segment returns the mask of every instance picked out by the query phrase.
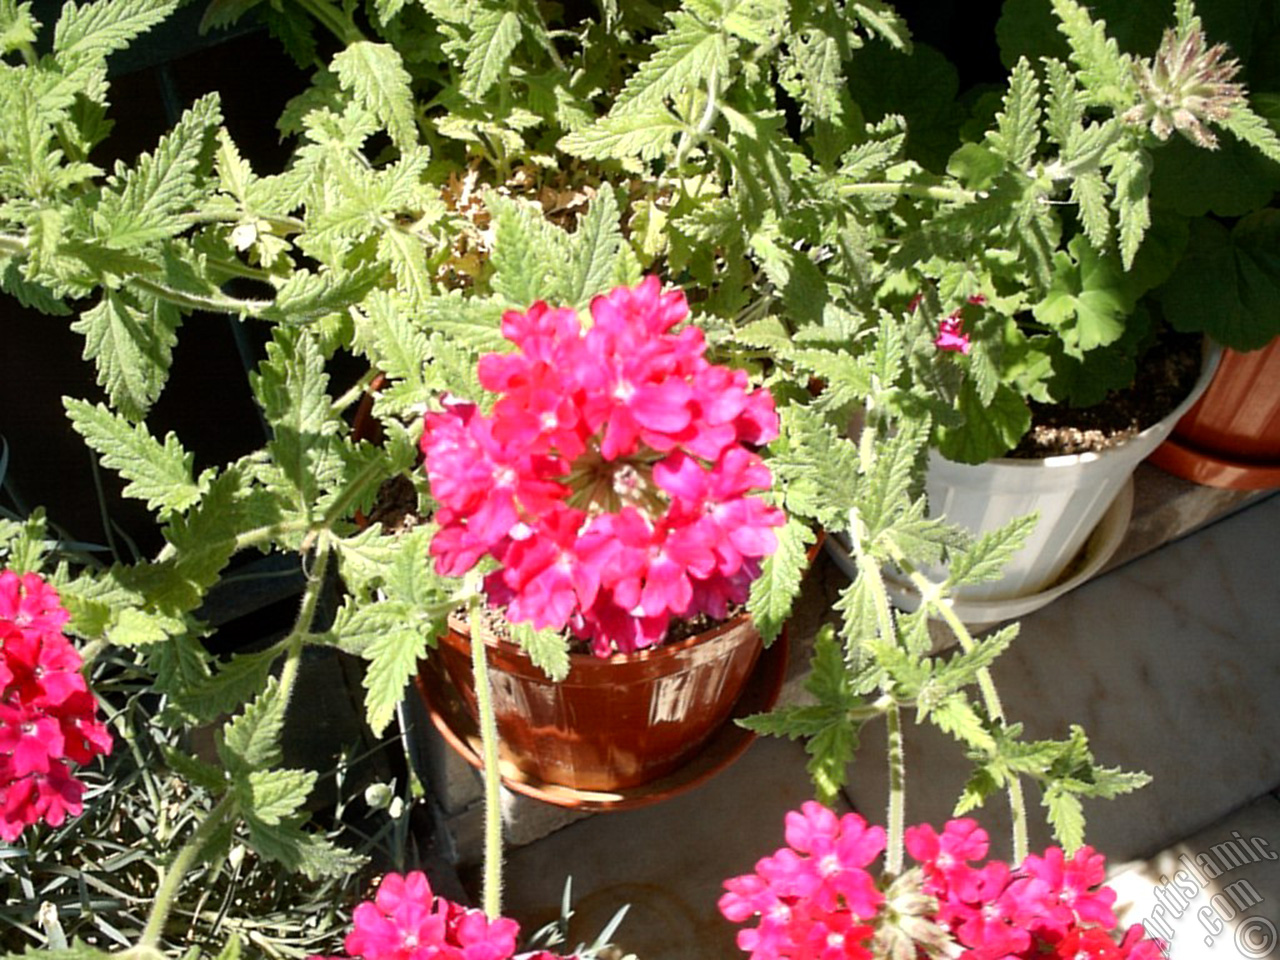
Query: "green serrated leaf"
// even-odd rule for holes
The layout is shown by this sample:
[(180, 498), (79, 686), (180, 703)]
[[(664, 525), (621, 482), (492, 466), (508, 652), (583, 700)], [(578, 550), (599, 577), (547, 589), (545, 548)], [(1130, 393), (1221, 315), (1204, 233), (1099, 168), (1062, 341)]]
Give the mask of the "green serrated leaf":
[(1039, 83), (1029, 62), (1024, 59), (1018, 62), (1011, 73), (1002, 112), (997, 115), (997, 129), (988, 133), (987, 138), (996, 152), (1017, 169), (1024, 170), (1030, 165), (1040, 141), (1039, 129), (1041, 117)]
[(363, 867), (368, 859), (340, 848), (325, 838), (308, 833), (291, 821), (272, 826), (250, 816), (246, 817), (249, 845), (264, 858), (281, 864), (287, 869), (300, 872), (309, 879), (315, 881), (330, 877), (349, 876)]
[(286, 703), (279, 689), (278, 681), (273, 677), (268, 682), (262, 693), (246, 706), (242, 712), (223, 727), (218, 745), (218, 753), (225, 767), (235, 775), (274, 766), (280, 762), (282, 754), (280, 740), (284, 722)]
[(1078, 797), (1055, 784), (1046, 790), (1042, 801), (1047, 810), (1047, 819), (1052, 827), (1056, 841), (1061, 845), (1068, 856), (1074, 853), (1084, 842), (1085, 821), (1082, 804)]
[(619, 209), (612, 189), (605, 184), (597, 193), (573, 234), (566, 280), (563, 286), (565, 305), (572, 306), (580, 310), (585, 309), (596, 295), (605, 292), (611, 287), (624, 241), (619, 224)]
[(93, 215), (95, 231), (101, 243), (116, 249), (131, 250), (156, 241), (174, 237), (189, 227), (188, 214), (200, 198), (197, 172), (212, 132), (222, 120), (217, 94), (209, 94), (191, 106), (171, 131), (162, 138), (153, 154), (143, 154), (132, 169), (118, 165)]
[(178, 326), (182, 320), (176, 308), (159, 300), (143, 305), (126, 293), (108, 289), (103, 291), (102, 300), (71, 324), (71, 328), (85, 337), (84, 358), (96, 362), (98, 383), (106, 389), (113, 406), (131, 420), (141, 420), (159, 395), (167, 378)]
[(327, 395), (328, 377), (319, 347), (309, 331), (279, 327), (274, 340), (267, 347), (267, 358), (252, 379), (253, 389), (272, 428), (272, 438), (268, 444), (272, 459), (295, 491), (295, 504), (304, 515), (313, 509), (320, 490), (331, 477), (338, 464), (329, 442), (340, 428)]
[(565, 135), (557, 145), (563, 152), (586, 159), (606, 160), (611, 159), (624, 160), (635, 158), (646, 161), (653, 161), (672, 151), (674, 138), (686, 131), (686, 125), (660, 105), (643, 109), (634, 108), (621, 114), (610, 114), (592, 124)]
[(253, 770), (237, 785), (242, 809), (264, 825), (275, 826), (298, 814), (311, 792), (318, 776), (314, 771), (293, 769)]
[(495, 270), (492, 286), (495, 292), (507, 300), (510, 305), (524, 309), (539, 299), (555, 303), (564, 301), (558, 280), (568, 274), (569, 254), (568, 236), (542, 218), (539, 208), (492, 194), (486, 201), (494, 215), (495, 244), (491, 260)]
[(1004, 567), (1025, 544), (1039, 518), (1035, 513), (1011, 520), (997, 530), (985, 533), (966, 548), (952, 552), (949, 563), (947, 584), (949, 588), (964, 584), (974, 584), (998, 579)]
[(96, 99), (105, 99), (105, 62), (109, 54), (127, 47), (136, 38), (167, 18), (179, 5), (178, 0), (99, 0), (79, 5), (67, 2), (55, 27), (53, 42), (53, 55), (65, 72), (71, 75)]
[(343, 89), (349, 91), (379, 122), (387, 131), (396, 147), (406, 154), (420, 142), (410, 76), (398, 51), (392, 45), (367, 41), (358, 41), (350, 44), (333, 58), (332, 67)]
[(187, 714), (202, 722), (211, 722), (259, 696), (266, 687), (272, 668), (278, 657), (274, 651), (269, 650), (258, 653), (237, 654), (230, 661), (220, 665), (209, 677), (191, 685), (175, 697), (178, 706)]
[(529, 657), (533, 664), (545, 673), (549, 679), (559, 682), (565, 679), (570, 671), (569, 640), (565, 632), (549, 629), (538, 629), (528, 622), (519, 622), (510, 624), (512, 639)]
[(513, 9), (491, 9), (482, 11), (471, 23), (473, 34), (467, 46), (468, 51), (460, 87), (462, 94), (472, 101), (479, 101), (506, 73), (510, 59), (521, 38), (521, 19)]
[(375, 736), (380, 736), (394, 717), (396, 708), (404, 698), (406, 686), (417, 671), (418, 661), (425, 656), (429, 645), (428, 637), (418, 630), (401, 625), (375, 636), (365, 647), (363, 653), (368, 665), (363, 683), (366, 690), (365, 705), (367, 723)]
[(194, 455), (186, 452), (174, 434), (169, 432), (162, 444), (152, 436), (143, 423), (133, 425), (101, 404), (93, 406), (85, 402), (66, 398), (64, 404), (73, 427), (101, 457), (103, 465), (118, 472), (128, 482), (123, 491), (124, 495), (145, 500), (149, 509), (156, 511), (162, 521), (175, 512), (183, 512), (199, 500), (206, 486), (195, 480), (192, 471)]
[(614, 105), (612, 115), (653, 107), (691, 87), (703, 83), (714, 74), (725, 78), (729, 72), (730, 41), (728, 37), (685, 12), (677, 11), (668, 14), (672, 27), (654, 39), (655, 53), (631, 74)]
[(761, 565), (761, 573), (752, 584), (747, 608), (767, 647), (777, 637), (790, 614), (809, 563), (807, 547), (817, 539), (808, 525), (794, 518), (789, 518), (785, 526), (775, 533), (778, 543), (776, 551), (767, 557)]

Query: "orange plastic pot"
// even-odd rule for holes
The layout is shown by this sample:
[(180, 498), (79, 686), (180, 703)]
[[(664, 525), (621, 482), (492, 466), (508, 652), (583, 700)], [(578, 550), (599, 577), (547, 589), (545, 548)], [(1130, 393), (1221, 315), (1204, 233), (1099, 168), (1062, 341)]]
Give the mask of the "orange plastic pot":
[[(668, 775), (692, 758), (728, 719), (762, 652), (761, 636), (745, 613), (690, 639), (628, 655), (599, 658), (586, 654), (572, 654), (570, 671), (564, 681), (551, 681), (516, 645), (496, 638), (485, 642), (502, 759), (532, 780), (582, 791), (617, 791), (637, 787)], [(458, 696), (473, 722), (478, 717), (469, 635), (450, 628), (433, 655), (442, 669), (420, 671), (420, 682), (429, 701)]]
[(1224, 349), (1219, 369), (1205, 394), (1177, 424), (1171, 438), (1152, 454), (1149, 461), (1173, 474), (1200, 484), (1240, 490), (1256, 490), (1280, 487), (1280, 337), (1263, 349), (1247, 353)]

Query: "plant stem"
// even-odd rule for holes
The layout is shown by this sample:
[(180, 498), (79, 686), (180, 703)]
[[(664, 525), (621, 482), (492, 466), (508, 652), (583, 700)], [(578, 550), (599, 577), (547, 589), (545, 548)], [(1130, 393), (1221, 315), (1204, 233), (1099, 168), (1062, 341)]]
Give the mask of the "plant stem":
[(981, 198), (981, 194), (959, 188), (904, 182), (860, 182), (840, 185), (836, 190), (840, 196), (847, 197), (865, 195), (897, 195), (959, 203), (972, 203)]
[[(887, 709), (885, 710), (888, 741), (887, 751), (889, 792), (887, 818), (887, 843), (885, 857), (886, 871), (895, 876), (901, 873), (904, 859), (905, 815), (905, 761), (900, 709), (891, 692), (886, 690)], [(866, 529), (855, 507), (850, 512), (850, 534), (860, 578), (865, 578), (870, 588), (877, 615), (879, 633), (886, 642), (897, 643), (897, 630), (880, 567), (865, 550)]]
[(469, 620), (473, 670), (482, 745), (484, 788), (484, 840), (482, 906), (487, 916), (493, 920), (501, 915), (502, 873), (501, 781), (499, 772), (498, 737), (487, 668), (484, 632), (480, 596), (475, 592), (469, 603)]
[[(971, 652), (977, 644), (966, 626), (942, 596), (939, 586), (905, 563), (905, 558), (895, 556), (895, 560), (908, 574), (913, 584), (920, 593), (923, 604), (938, 612), (959, 643), (965, 653)], [(1016, 772), (1009, 772), (1006, 788), (1011, 810), (1013, 862), (1018, 865), (1024, 861), (1029, 851), (1026, 807), (1020, 779)], [(1001, 701), (988, 668), (984, 666), (977, 671), (978, 685), (988, 715), (993, 722), (1003, 725), (1006, 719)]]
[(888, 781), (889, 799), (887, 815), (887, 826), (888, 840), (885, 865), (887, 873), (894, 877), (901, 875), (904, 859), (905, 815), (905, 761), (900, 709), (895, 701), (886, 712), (886, 719), (888, 742)]
[(184, 878), (196, 863), (200, 855), (235, 807), (234, 793), (228, 792), (200, 823), (191, 837), (179, 851), (165, 872), (154, 899), (149, 916), (138, 946), (143, 951), (156, 948)]

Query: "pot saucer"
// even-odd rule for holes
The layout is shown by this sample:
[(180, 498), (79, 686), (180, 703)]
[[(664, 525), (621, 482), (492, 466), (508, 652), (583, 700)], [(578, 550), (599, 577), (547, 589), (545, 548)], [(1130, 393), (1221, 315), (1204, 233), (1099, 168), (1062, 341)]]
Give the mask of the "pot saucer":
[[(788, 642), (784, 632), (761, 654), (731, 714), (695, 756), (677, 770), (665, 776), (637, 786), (608, 792), (576, 789), (542, 781), (502, 759), (499, 764), (503, 784), (512, 791), (557, 806), (588, 812), (627, 810), (650, 805), (699, 786), (736, 761), (755, 738), (755, 733), (737, 725), (734, 720), (770, 710), (780, 695), (787, 666)], [(417, 684), (432, 722), (447, 744), (475, 768), (482, 768), (481, 743), (478, 727), (431, 656), (420, 662)]]
[(1236, 460), (1220, 454), (1204, 450), (1184, 441), (1175, 433), (1153, 452), (1148, 461), (1166, 471), (1196, 484), (1234, 490), (1265, 490), (1280, 487), (1280, 464)]
[[(1084, 545), (1058, 578), (1050, 586), (1031, 594), (1005, 599), (976, 599), (952, 598), (950, 602), (959, 619), (968, 626), (981, 627), (1019, 618), (1043, 607), (1084, 583), (1098, 573), (1117, 550), (1124, 538), (1128, 528), (1134, 502), (1134, 485), (1130, 477), (1105, 513)], [(901, 609), (911, 612), (919, 606), (919, 595), (911, 586), (885, 575), (886, 587), (894, 603)], [(839, 537), (828, 537), (827, 547), (840, 568), (852, 576), (856, 567)]]

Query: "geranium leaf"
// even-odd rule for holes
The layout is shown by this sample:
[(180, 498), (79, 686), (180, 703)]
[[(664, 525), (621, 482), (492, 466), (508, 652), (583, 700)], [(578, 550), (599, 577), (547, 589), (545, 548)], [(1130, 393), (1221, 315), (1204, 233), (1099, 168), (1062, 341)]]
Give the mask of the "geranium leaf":
[(1263, 210), (1241, 220), (1232, 231), (1208, 219), (1193, 222), (1190, 246), (1177, 269), (1159, 290), (1162, 309), (1175, 328), (1190, 332), (1206, 332), (1223, 345), (1242, 351), (1261, 348), (1275, 336), (1274, 307), (1280, 300), (1280, 210)]

